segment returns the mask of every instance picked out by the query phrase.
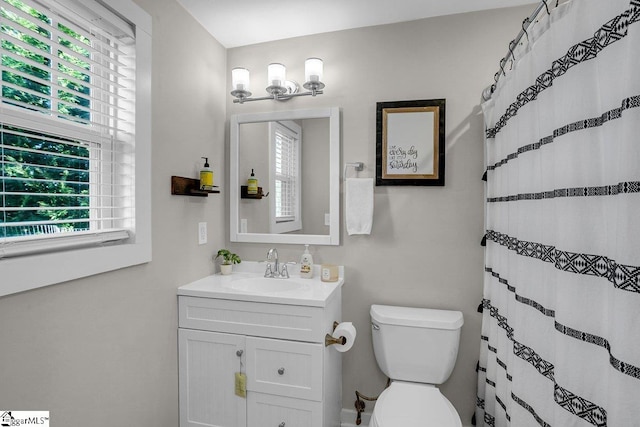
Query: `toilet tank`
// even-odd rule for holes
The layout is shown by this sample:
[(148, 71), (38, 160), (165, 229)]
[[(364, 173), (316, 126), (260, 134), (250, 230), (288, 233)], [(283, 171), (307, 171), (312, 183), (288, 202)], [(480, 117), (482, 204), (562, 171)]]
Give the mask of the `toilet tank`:
[(454, 367), (458, 351), (461, 326), (463, 325), (463, 314), (458, 311), (378, 305), (372, 305), (370, 311), (374, 352), (378, 365), (385, 374), (393, 380), (433, 384), (441, 384), (448, 379)]

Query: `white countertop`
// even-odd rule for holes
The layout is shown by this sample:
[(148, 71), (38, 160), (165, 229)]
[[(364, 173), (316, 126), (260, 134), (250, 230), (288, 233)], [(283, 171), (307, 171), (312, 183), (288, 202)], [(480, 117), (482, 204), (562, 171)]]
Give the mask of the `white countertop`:
[[(339, 279), (335, 282), (321, 282), (320, 277), (320, 265), (314, 265), (314, 277), (310, 279), (301, 278), (299, 274), (299, 265), (288, 265), (290, 279), (263, 278), (266, 267), (266, 262), (243, 261), (242, 263), (233, 266), (233, 274), (227, 275), (216, 274), (208, 276), (178, 288), (178, 295), (197, 297), (295, 305), (324, 307), (334, 294), (339, 291), (344, 282), (344, 268), (339, 265)], [(260, 280), (268, 286), (273, 285), (274, 288), (293, 288), (291, 289), (272, 290), (260, 288)], [(256, 279), (257, 286), (253, 285), (249, 291), (245, 285), (253, 279)]]

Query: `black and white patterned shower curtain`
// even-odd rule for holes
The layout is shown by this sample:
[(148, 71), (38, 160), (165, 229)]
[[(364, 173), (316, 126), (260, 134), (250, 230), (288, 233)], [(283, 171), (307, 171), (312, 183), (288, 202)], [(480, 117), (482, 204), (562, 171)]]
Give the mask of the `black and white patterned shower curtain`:
[(486, 249), (481, 346), (476, 420), (478, 426), (551, 427), (591, 426), (640, 427), (640, 0), (572, 0), (556, 7), (555, 1), (547, 0), (550, 16), (544, 11), (538, 23), (528, 30), (522, 46), (517, 47), (490, 101), (483, 104), (486, 126)]

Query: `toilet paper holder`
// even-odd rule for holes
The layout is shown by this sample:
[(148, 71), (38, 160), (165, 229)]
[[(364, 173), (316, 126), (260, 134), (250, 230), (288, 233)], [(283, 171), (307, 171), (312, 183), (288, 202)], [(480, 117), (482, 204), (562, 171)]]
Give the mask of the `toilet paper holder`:
[[(331, 345), (338, 344), (342, 345), (346, 344), (346, 338), (343, 336), (336, 338), (331, 335), (327, 333), (325, 336), (325, 346), (327, 347)], [(339, 324), (338, 322), (334, 321), (333, 325), (333, 329), (335, 332), (335, 330)]]

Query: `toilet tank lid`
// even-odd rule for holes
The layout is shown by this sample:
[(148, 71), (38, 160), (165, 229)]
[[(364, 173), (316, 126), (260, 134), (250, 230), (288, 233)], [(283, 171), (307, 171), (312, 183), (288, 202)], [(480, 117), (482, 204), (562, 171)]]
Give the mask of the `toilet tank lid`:
[(382, 324), (419, 327), (452, 330), (459, 329), (463, 324), (463, 314), (459, 311), (421, 308), (402, 307), (382, 305), (372, 305), (370, 311), (371, 318), (376, 322)]

